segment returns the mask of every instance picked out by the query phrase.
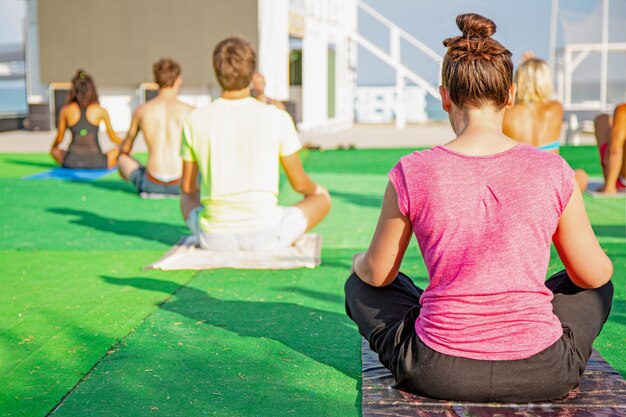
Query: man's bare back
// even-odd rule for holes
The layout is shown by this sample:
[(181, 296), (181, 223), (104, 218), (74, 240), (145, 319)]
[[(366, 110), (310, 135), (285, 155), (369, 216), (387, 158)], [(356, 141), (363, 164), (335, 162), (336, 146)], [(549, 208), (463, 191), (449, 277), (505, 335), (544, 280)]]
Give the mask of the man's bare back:
[[(161, 194), (178, 195), (180, 191), (179, 186), (179, 180), (182, 174), (182, 159), (180, 155), (182, 128), (183, 122), (192, 111), (193, 107), (179, 100), (177, 96), (182, 83), (181, 66), (170, 58), (162, 58), (153, 65), (155, 80), (159, 87), (159, 92), (157, 96), (136, 110), (133, 116), (129, 130), (120, 147), (120, 155), (118, 159), (118, 170), (122, 178), (134, 185), (140, 195), (147, 194)], [(148, 149), (148, 157), (147, 166), (143, 166), (130, 155), (135, 139), (141, 129)]]
[(180, 155), (182, 125), (184, 120), (193, 109), (193, 107), (179, 100), (175, 97), (168, 97), (161, 94), (136, 110), (136, 115), (139, 127), (142, 131), (148, 150), (147, 172), (152, 176), (163, 181), (169, 181), (180, 178), (182, 171), (182, 161)]
[[(182, 160), (180, 156), (181, 139), (183, 122), (194, 108), (176, 98), (182, 82), (179, 65), (167, 57), (155, 63), (155, 78), (160, 86), (159, 93), (156, 97), (136, 110), (133, 116), (129, 130), (120, 147), (120, 154), (118, 160), (118, 171), (123, 178), (133, 184), (140, 194), (179, 194), (179, 182), (182, 172)], [(141, 129), (148, 149), (148, 157), (147, 166), (143, 166), (130, 155), (135, 139)]]

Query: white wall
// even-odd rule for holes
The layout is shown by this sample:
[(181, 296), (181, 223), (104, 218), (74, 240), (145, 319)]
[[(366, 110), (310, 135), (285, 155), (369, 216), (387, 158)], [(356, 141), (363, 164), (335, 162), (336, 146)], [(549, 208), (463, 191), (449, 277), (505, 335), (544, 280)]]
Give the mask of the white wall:
[[(139, 88), (134, 90), (116, 89), (109, 89), (103, 88), (99, 90), (100, 104), (108, 111), (113, 129), (117, 132), (126, 132), (129, 127), (133, 113), (140, 104), (140, 92)], [(207, 91), (194, 89), (188, 89), (182, 88), (178, 99), (195, 107), (202, 107), (208, 105), (211, 101), (211, 96)], [(99, 129), (104, 130), (104, 125), (101, 125)]]
[(279, 100), (289, 100), (289, 63), (288, 59), (289, 53), (289, 32), (288, 23), (289, 5), (288, 0), (259, 0), (259, 36), (258, 69), (265, 77), (266, 83), (265, 94), (269, 97)]
[[(301, 130), (316, 131), (334, 131), (352, 127), (354, 114), (354, 102), (356, 83), (356, 47), (349, 37), (350, 31), (356, 30), (357, 18), (356, 0), (301, 0), (293, 3), (291, 12), (305, 14), (305, 31), (303, 42), (302, 121), (299, 126)], [(331, 45), (335, 48), (336, 56), (335, 118), (328, 119), (328, 50)]]
[(26, 15), (24, 19), (24, 33), (25, 55), (26, 77), (27, 99), (28, 103), (41, 103), (47, 101), (48, 87), (41, 82), (41, 78), (39, 56), (39, 42), (37, 12), (37, 4), (38, 0), (27, 0), (26, 7)]

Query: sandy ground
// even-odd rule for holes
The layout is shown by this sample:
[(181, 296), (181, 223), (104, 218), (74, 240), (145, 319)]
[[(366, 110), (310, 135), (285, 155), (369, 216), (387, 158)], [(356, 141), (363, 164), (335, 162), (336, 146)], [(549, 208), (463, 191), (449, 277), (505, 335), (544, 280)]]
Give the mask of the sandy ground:
[[(329, 149), (341, 147), (372, 148), (411, 148), (432, 146), (446, 143), (454, 138), (454, 133), (447, 122), (434, 121), (422, 124), (408, 125), (405, 129), (398, 130), (392, 125), (367, 125), (357, 124), (353, 127), (343, 131), (330, 133), (308, 132), (300, 132), (300, 138), (303, 144)], [(43, 132), (14, 131), (0, 133), (0, 152), (48, 152), (55, 135), (55, 131)], [(101, 147), (105, 151), (114, 146), (105, 133), (101, 131), (100, 136)], [(595, 144), (593, 135), (584, 133), (579, 136), (579, 144)], [(134, 150), (138, 152), (146, 151), (146, 146), (140, 133), (135, 143)], [(61, 148), (67, 147), (70, 138), (68, 131)], [(561, 143), (564, 143), (565, 132), (563, 132)], [(119, 132), (120, 137), (123, 137), (125, 132)]]

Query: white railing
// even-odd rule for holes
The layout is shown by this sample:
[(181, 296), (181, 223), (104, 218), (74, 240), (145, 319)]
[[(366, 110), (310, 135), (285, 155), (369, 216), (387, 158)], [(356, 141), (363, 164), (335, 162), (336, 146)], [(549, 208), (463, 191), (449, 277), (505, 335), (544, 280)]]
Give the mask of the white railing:
[(440, 99), (438, 87), (430, 83), (413, 71), (402, 64), (401, 55), (401, 42), (404, 40), (434, 61), (440, 68), (443, 58), (439, 54), (382, 15), (364, 2), (359, 0), (358, 5), (359, 9), (366, 13), (388, 28), (390, 32), (390, 44), (389, 53), (383, 50), (369, 41), (358, 33), (354, 32), (350, 33), (351, 38), (358, 44), (390, 66), (396, 71), (395, 87), (396, 91), (395, 98), (395, 123), (397, 128), (402, 129), (406, 124), (406, 111), (404, 107), (404, 91), (407, 79), (426, 90), (430, 94), (437, 99)]
[[(553, 54), (555, 58), (557, 54), (562, 56), (562, 65), (556, 73), (557, 91), (557, 96), (564, 105), (565, 111), (600, 111), (604, 112), (611, 111), (615, 103), (609, 103), (608, 96), (608, 59), (609, 53), (621, 53), (626, 52), (626, 43), (609, 42), (609, 26), (610, 22), (609, 9), (610, 0), (602, 0), (601, 42), (593, 43), (565, 44), (563, 48), (559, 51), (554, 50)], [(591, 53), (600, 54), (600, 64), (599, 79), (600, 89), (598, 99), (579, 102), (572, 101), (573, 74), (579, 66)], [(553, 0), (553, 15), (558, 12), (558, 0)], [(555, 23), (552, 31), (556, 31)], [(556, 66), (556, 58), (552, 64)], [(556, 3), (556, 12), (554, 9)]]
[[(626, 43), (591, 43), (589, 44), (566, 44), (561, 52), (563, 55), (563, 69), (557, 72), (557, 95), (564, 105), (565, 110), (587, 110), (608, 111), (613, 107), (607, 100), (607, 57), (609, 52), (626, 52)], [(574, 72), (579, 66), (592, 52), (601, 53), (600, 95), (597, 101), (577, 103), (572, 101), (572, 76)]]

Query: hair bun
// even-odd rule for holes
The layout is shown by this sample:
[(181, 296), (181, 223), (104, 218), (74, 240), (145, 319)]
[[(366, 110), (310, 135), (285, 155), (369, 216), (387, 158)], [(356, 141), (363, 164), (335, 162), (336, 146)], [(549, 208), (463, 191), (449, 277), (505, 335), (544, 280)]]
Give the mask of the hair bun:
[(492, 36), (496, 31), (496, 25), (492, 20), (475, 13), (459, 14), (456, 19), (456, 24), (463, 34), (464, 37), (474, 37), (487, 38)]

